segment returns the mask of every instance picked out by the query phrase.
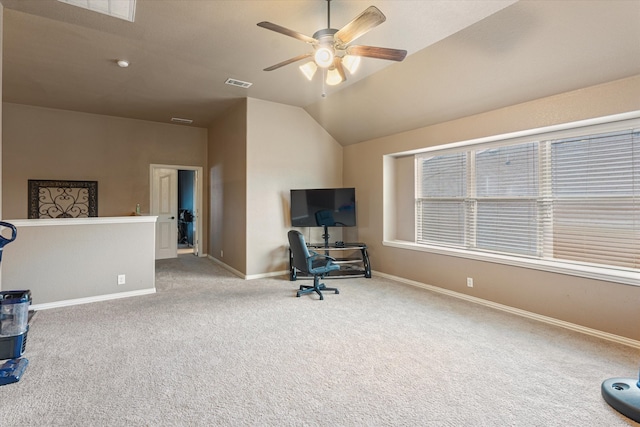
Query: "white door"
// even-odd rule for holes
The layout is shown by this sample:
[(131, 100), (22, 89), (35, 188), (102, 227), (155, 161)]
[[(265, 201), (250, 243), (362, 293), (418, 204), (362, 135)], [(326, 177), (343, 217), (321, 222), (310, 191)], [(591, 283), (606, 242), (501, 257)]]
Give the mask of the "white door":
[(177, 189), (178, 173), (177, 169), (172, 169), (156, 167), (152, 166), (151, 199), (151, 214), (158, 217), (156, 225), (156, 246), (155, 259), (177, 258), (177, 245), (178, 235), (177, 220), (178, 212)]

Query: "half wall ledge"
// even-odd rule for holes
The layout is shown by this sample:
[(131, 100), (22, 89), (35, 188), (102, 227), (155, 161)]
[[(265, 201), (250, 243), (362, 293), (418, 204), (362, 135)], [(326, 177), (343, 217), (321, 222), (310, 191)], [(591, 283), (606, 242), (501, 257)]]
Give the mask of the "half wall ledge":
[(17, 227), (17, 239), (5, 247), (2, 260), (0, 290), (31, 289), (33, 306), (48, 307), (63, 305), (71, 301), (78, 303), (112, 299), (120, 294), (124, 297), (155, 292), (155, 230), (156, 216), (124, 216), (118, 217), (63, 218), (57, 219), (27, 219), (5, 220)]

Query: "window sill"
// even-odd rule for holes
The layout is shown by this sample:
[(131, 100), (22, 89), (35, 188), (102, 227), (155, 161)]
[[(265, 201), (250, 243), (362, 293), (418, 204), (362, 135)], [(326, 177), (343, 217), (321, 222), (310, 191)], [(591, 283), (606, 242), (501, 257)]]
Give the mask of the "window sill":
[(408, 241), (396, 240), (386, 240), (382, 242), (384, 246), (457, 257), (502, 264), (551, 272), (629, 285), (640, 286), (640, 273), (627, 270), (612, 269), (580, 265), (555, 261), (522, 258), (504, 255), (471, 251), (460, 249), (423, 245)]

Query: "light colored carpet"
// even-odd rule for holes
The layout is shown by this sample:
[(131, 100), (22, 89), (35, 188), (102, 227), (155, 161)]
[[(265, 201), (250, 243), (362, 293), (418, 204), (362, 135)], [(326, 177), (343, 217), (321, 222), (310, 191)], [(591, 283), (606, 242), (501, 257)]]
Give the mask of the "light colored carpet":
[(184, 254), (177, 259), (157, 261), (157, 294), (39, 312), (31, 326), (26, 352), (30, 364), (20, 383), (0, 387), (0, 426), (241, 426), (621, 426), (638, 425), (611, 409), (600, 396), (600, 383), (609, 377), (636, 377), (640, 356), (637, 350), (381, 278), (330, 281), (341, 289), (339, 295), (327, 294), (322, 302), (314, 296), (294, 297), (298, 283), (283, 278), (243, 281), (208, 260)]

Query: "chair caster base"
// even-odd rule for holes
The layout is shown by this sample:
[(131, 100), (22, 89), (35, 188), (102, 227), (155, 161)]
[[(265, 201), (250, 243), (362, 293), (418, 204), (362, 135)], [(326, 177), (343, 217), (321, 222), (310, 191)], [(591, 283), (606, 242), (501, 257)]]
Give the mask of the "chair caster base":
[(300, 297), (302, 295), (309, 294), (314, 292), (319, 295), (319, 301), (324, 299), (323, 295), (321, 291), (332, 291), (336, 294), (339, 294), (339, 290), (336, 288), (329, 288), (324, 285), (325, 284), (321, 284), (316, 287), (316, 286), (301, 285), (299, 289), (296, 294), (296, 297)]

